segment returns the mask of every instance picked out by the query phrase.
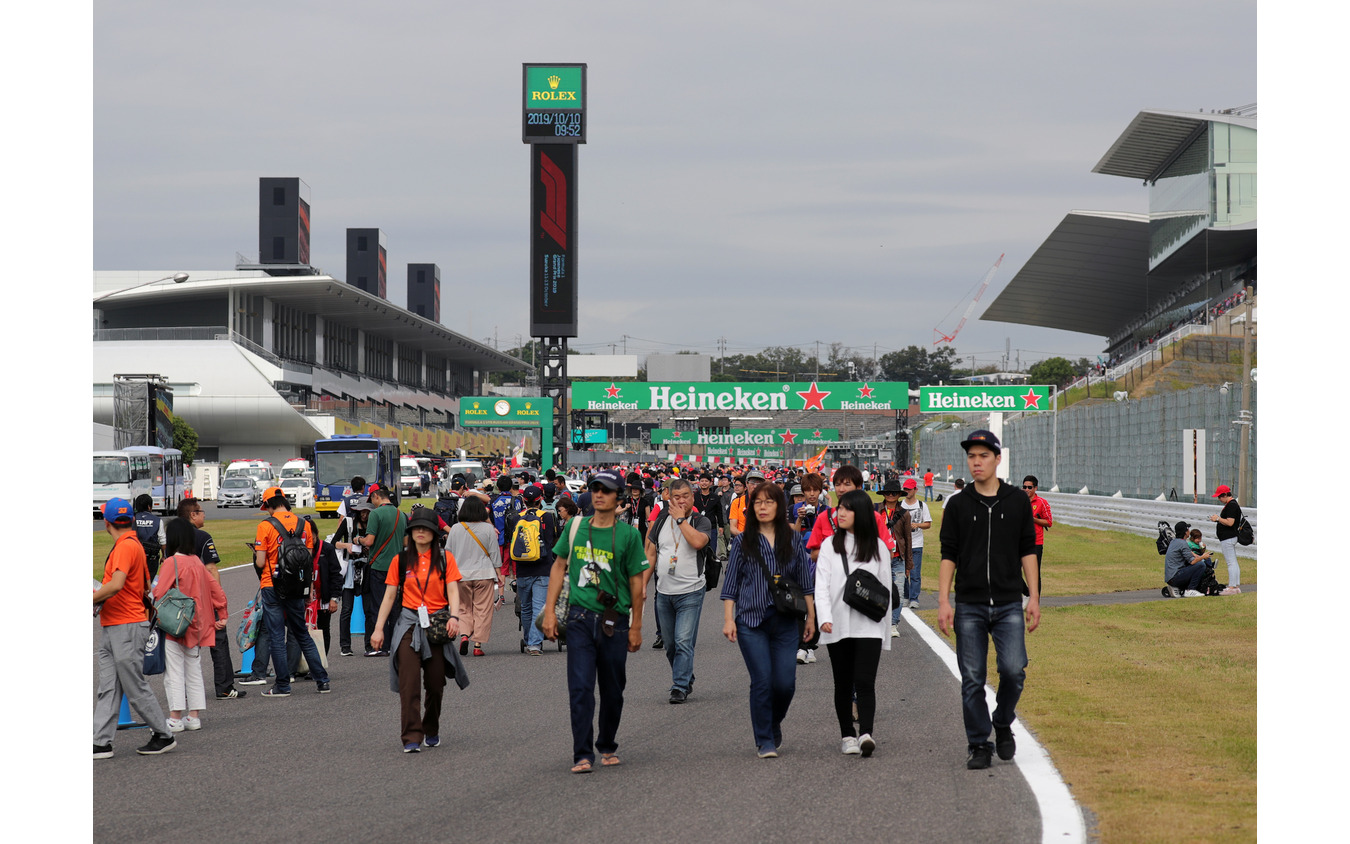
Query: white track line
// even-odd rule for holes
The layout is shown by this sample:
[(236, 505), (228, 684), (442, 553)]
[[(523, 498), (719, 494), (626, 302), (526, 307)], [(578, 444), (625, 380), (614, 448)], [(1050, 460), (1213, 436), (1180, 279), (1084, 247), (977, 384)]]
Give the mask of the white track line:
[[(1068, 842), (1079, 844), (1085, 841), (1086, 832), (1082, 813), (1046, 751), (1029, 732), (1024, 730), (1018, 736), (1018, 751), (1015, 762), (1036, 797), (1042, 821), (1042, 842)], [(913, 612), (905, 609), (901, 615), (932, 650), (942, 659), (959, 683), (961, 679), (955, 652), (939, 635)], [(987, 702), (991, 712), (996, 706), (996, 692), (991, 686), (985, 685)]]

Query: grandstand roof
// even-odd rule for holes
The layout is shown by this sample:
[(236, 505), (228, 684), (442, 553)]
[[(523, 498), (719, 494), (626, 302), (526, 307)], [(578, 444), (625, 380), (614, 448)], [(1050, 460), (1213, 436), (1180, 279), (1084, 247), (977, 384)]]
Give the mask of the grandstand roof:
[(1161, 282), (1148, 276), (1148, 215), (1118, 212), (1070, 211), (981, 316), (982, 320), (1041, 326), (1107, 337), (1161, 296), (1170, 292), (1177, 282)]
[(1096, 173), (1150, 180), (1168, 164), (1174, 155), (1211, 122), (1225, 123), (1256, 128), (1257, 117), (1222, 113), (1184, 112), (1148, 109), (1140, 112), (1092, 169)]

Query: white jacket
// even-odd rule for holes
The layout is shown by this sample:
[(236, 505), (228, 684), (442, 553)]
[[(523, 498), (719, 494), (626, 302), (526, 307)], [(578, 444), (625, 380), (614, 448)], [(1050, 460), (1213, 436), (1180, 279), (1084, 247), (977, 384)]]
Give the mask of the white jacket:
[[(815, 604), (818, 627), (828, 623), (832, 624), (832, 632), (821, 634), (820, 643), (827, 644), (847, 638), (880, 638), (883, 650), (890, 650), (890, 619), (893, 608), (889, 606), (885, 616), (875, 622), (845, 604), (842, 595), (846, 575), (843, 562), (835, 551), (832, 536), (821, 545), (816, 567), (815, 586)], [(850, 533), (845, 534), (845, 550), (849, 557), (849, 569), (862, 568), (872, 573), (883, 584), (891, 584), (892, 576), (889, 559), (884, 564), (880, 558), (860, 564), (855, 560), (854, 536)], [(885, 554), (885, 546), (878, 542), (878, 554)]]

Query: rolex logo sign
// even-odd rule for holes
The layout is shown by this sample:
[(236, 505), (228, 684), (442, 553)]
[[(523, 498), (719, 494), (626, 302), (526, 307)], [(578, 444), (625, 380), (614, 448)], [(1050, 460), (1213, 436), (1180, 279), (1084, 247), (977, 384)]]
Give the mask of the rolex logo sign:
[(547, 80), (550, 88), (556, 90), (561, 80), (559, 76), (555, 75), (550, 75)]

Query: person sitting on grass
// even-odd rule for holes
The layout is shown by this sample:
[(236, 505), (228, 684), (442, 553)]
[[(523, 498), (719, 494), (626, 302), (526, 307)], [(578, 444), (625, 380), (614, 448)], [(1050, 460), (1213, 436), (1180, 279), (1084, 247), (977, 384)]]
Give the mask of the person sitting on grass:
[(1190, 529), (1189, 524), (1180, 520), (1174, 527), (1174, 538), (1169, 544), (1164, 561), (1164, 577), (1171, 597), (1195, 597), (1203, 594), (1199, 589), (1201, 582), (1209, 570), (1208, 561), (1211, 557), (1211, 552), (1207, 551), (1198, 555), (1192, 551), (1186, 538)]

